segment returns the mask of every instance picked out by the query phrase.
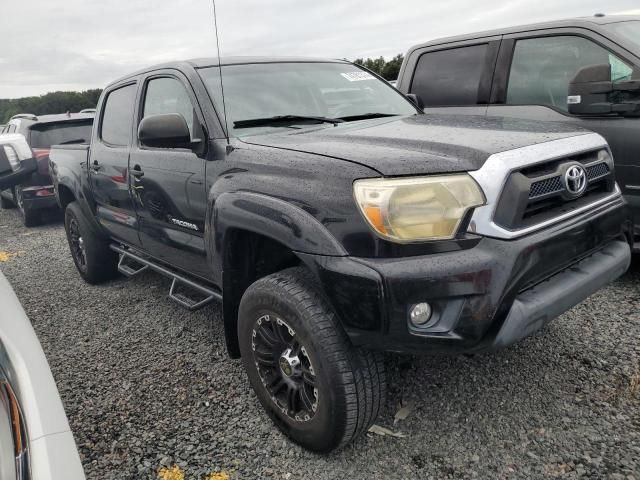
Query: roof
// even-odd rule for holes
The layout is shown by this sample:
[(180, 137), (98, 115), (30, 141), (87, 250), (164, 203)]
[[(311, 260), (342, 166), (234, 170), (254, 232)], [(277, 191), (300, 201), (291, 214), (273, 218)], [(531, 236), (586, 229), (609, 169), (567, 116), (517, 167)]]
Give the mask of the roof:
[[(267, 63), (333, 63), (337, 62), (342, 63), (348, 63), (347, 60), (325, 58), (284, 56), (277, 57), (259, 56), (234, 56), (232, 57), (222, 57), (222, 65), (235, 65), (244, 64)], [(200, 68), (219, 65), (219, 61), (217, 57), (211, 57), (207, 58), (202, 58), (187, 60), (194, 68)]]
[(133, 77), (153, 71), (163, 69), (178, 69), (186, 67), (197, 68), (202, 68), (223, 65), (221, 66), (263, 63), (328, 63), (351, 63), (345, 59), (333, 59), (327, 58), (284, 56), (231, 56), (225, 57), (208, 57), (168, 62), (149, 66), (119, 78), (109, 83), (108, 86), (116, 84)]
[(547, 29), (567, 27), (580, 27), (592, 29), (596, 26), (629, 21), (640, 21), (640, 16), (634, 15), (607, 15), (603, 16), (582, 17), (529, 24), (485, 31), (477, 32), (455, 36), (435, 39), (413, 46), (410, 51), (424, 47), (472, 39), (512, 34), (533, 30)]
[(58, 123), (68, 121), (90, 120), (94, 118), (96, 114), (90, 113), (72, 113), (68, 114), (56, 114), (42, 115), (38, 116), (32, 115), (19, 114), (11, 118), (14, 119), (14, 118), (18, 119), (25, 120), (40, 124), (47, 123)]

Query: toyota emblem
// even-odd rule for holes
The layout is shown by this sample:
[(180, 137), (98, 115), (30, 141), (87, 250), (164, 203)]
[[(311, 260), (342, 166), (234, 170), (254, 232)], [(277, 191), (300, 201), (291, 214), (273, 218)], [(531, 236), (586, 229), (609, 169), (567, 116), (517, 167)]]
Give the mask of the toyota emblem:
[(580, 165), (571, 165), (566, 171), (564, 177), (564, 181), (566, 189), (570, 195), (576, 197), (582, 195), (586, 189), (587, 185), (587, 178), (585, 169)]

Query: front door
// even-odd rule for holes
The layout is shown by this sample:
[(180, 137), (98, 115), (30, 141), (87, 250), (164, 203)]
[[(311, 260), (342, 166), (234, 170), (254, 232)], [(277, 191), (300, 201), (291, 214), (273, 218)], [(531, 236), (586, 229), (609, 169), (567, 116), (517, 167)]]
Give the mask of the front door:
[(616, 116), (588, 116), (580, 117), (569, 114), (567, 100), (569, 83), (581, 67), (592, 65), (610, 63), (613, 82), (628, 80), (634, 73), (634, 61), (598, 35), (584, 32), (578, 29), (558, 30), (554, 35), (536, 36), (533, 32), (522, 36), (505, 37), (499, 56), (504, 57), (506, 52), (509, 59), (500, 65), (508, 73), (495, 78), (504, 78), (506, 83), (494, 86), (494, 92), (503, 92), (502, 105), (491, 105), (487, 114), (492, 115), (521, 118), (545, 122), (560, 122), (567, 123), (600, 133), (610, 144), (616, 164), (616, 178), (628, 201), (633, 207), (636, 225), (640, 225), (640, 118)]
[(135, 208), (130, 191), (130, 179), (128, 175), (128, 164), (131, 141), (135, 102), (137, 86), (134, 82), (114, 89), (107, 93), (103, 102), (102, 113), (97, 132), (92, 141), (89, 162), (89, 175), (96, 211), (96, 219), (112, 236), (134, 246), (140, 246)]
[(136, 140), (132, 149), (129, 163), (140, 233), (143, 248), (148, 254), (165, 263), (205, 278), (210, 278), (210, 269), (207, 264), (204, 240), (204, 224), (206, 211), (205, 162), (206, 140), (204, 135), (202, 117), (193, 93), (186, 79), (174, 72), (155, 73), (146, 79), (137, 117), (139, 121), (150, 115), (173, 113), (181, 114), (188, 124), (193, 142), (193, 149), (175, 148), (154, 148), (143, 146)]

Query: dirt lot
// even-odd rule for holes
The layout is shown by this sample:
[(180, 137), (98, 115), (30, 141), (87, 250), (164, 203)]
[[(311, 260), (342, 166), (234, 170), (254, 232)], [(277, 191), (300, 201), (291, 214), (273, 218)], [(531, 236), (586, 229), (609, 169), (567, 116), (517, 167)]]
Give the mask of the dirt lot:
[[(160, 468), (177, 464), (189, 479), (203, 479), (213, 472), (226, 472), (233, 478), (315, 479), (568, 478), (640, 479), (640, 259), (626, 276), (559, 318), (541, 333), (504, 352), (472, 357), (387, 357), (391, 391), (379, 424), (406, 435), (402, 439), (371, 434), (336, 455), (322, 456), (311, 454), (290, 443), (274, 428), (257, 403), (239, 362), (226, 358), (218, 305), (193, 314), (184, 311), (167, 299), (168, 282), (153, 272), (131, 280), (122, 279), (95, 288), (82, 282), (72, 262), (60, 220), (35, 229), (24, 229), (15, 210), (1, 210), (0, 215), (0, 251), (16, 255), (0, 256), (0, 267), (11, 282), (34, 325), (54, 373), (89, 479), (156, 479)], [(393, 424), (400, 403), (412, 400), (416, 406), (406, 419)]]

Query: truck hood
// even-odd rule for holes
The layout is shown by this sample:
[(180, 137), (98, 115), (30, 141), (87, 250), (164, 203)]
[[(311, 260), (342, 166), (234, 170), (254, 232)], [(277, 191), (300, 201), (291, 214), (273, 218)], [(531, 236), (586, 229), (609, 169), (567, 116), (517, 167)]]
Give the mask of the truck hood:
[(386, 176), (458, 172), (478, 170), (492, 154), (555, 140), (590, 133), (585, 130), (571, 128), (559, 123), (541, 123), (508, 118), (456, 115), (438, 115), (426, 114), (403, 117), (393, 117), (340, 124), (334, 127), (324, 124), (313, 128), (241, 137), (242, 141), (249, 144), (321, 155), (361, 164), (373, 169)]

